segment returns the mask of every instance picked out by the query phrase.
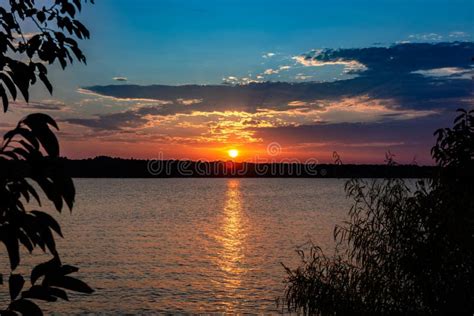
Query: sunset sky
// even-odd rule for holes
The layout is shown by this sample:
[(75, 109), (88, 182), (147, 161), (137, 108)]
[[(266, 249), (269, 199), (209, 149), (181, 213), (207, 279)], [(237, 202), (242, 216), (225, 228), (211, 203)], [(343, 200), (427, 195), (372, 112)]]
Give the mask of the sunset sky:
[[(450, 125), (456, 108), (473, 108), (474, 4), (472, 0), (315, 1), (179, 0), (97, 0), (95, 5), (85, 6), (81, 18), (91, 31), (91, 40), (81, 43), (88, 60), (87, 66), (75, 65), (63, 72), (53, 67), (50, 77), (55, 87), (53, 96), (48, 95), (44, 86), (36, 85), (30, 105), (19, 100), (10, 113), (1, 116), (0, 128), (4, 131), (12, 127), (19, 118), (33, 111), (47, 112), (60, 122), (62, 154), (72, 159), (105, 155), (131, 158), (227, 159), (227, 151), (232, 148), (240, 150), (239, 160), (273, 159), (316, 159), (321, 162), (332, 161), (332, 151), (337, 151), (345, 163), (383, 163), (384, 153), (390, 150), (399, 162), (431, 163), (429, 151), (434, 141), (432, 134), (437, 128)], [(269, 155), (266, 147), (276, 143), (280, 147), (277, 155)]]

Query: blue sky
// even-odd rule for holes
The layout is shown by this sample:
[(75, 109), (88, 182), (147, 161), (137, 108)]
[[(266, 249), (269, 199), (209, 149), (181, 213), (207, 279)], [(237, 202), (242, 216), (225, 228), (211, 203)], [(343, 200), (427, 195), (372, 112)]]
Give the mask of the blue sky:
[(322, 162), (331, 161), (332, 151), (337, 150), (347, 163), (383, 163), (386, 151), (394, 152), (401, 163), (411, 162), (415, 156), (420, 163), (432, 163), (430, 156), (434, 130), (450, 124), (456, 107), (474, 108), (474, 92), (472, 86), (474, 46), (474, 2), (470, 0), (396, 0), (363, 1), (169, 0), (96, 0), (96, 5), (86, 5), (80, 18), (91, 30), (91, 40), (80, 42), (88, 61), (87, 66), (76, 64), (64, 71), (53, 65), (49, 76), (56, 89), (51, 97), (41, 85), (35, 85), (32, 104), (18, 102), (18, 106), (2, 118), (0, 128), (7, 130), (22, 116), (34, 110), (45, 111), (60, 121), (64, 155), (71, 157), (92, 157), (98, 155), (145, 158), (227, 159), (226, 150), (237, 147), (241, 152), (240, 160), (254, 160), (255, 156), (266, 157), (267, 144), (277, 142), (283, 148), (279, 159), (316, 159)]
[(474, 6), (473, 1), (406, 1), (402, 0), (384, 1), (338, 1), (194, 0), (181, 1), (177, 0), (98, 0), (96, 5), (85, 8), (84, 18), (92, 30), (92, 40), (84, 44), (90, 65), (81, 79), (86, 84), (106, 84), (115, 76), (125, 76), (135, 83), (152, 84), (219, 83), (224, 76), (243, 76), (247, 73), (262, 68), (262, 54), (270, 52), (288, 56), (299, 54), (314, 48), (346, 48), (371, 46), (375, 43), (391, 44), (403, 40), (423, 40), (423, 36), (434, 33), (449, 39), (450, 32), (464, 32), (470, 35), (474, 32), (473, 14)]

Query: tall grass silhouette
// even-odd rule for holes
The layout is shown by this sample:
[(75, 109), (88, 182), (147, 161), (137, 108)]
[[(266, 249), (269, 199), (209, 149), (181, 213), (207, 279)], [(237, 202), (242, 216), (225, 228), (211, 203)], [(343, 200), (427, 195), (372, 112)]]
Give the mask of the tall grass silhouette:
[[(433, 179), (419, 180), (414, 189), (401, 179), (366, 180), (354, 179), (348, 181), (345, 188), (348, 195), (354, 202), (349, 212), (349, 220), (334, 230), (336, 246), (333, 254), (327, 255), (316, 244), (308, 252), (300, 252), (301, 265), (294, 269), (286, 267), (287, 277), (283, 302), (286, 309), (307, 314), (327, 315), (356, 313), (373, 314), (442, 314), (453, 313), (472, 314), (474, 310), (474, 277), (473, 273), (474, 217), (474, 185), (472, 180), (474, 148), (474, 111), (458, 110), (460, 115), (455, 119), (453, 128), (444, 128), (436, 131), (437, 141), (432, 150), (432, 156), (439, 168)], [(392, 155), (387, 155), (387, 164), (395, 164)]]

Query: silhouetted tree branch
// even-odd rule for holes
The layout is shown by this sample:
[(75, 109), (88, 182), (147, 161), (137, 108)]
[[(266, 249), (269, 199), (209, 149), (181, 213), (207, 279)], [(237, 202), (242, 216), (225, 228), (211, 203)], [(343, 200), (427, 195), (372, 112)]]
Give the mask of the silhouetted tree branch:
[[(41, 309), (34, 301), (40, 300), (52, 302), (58, 299), (68, 300), (67, 290), (86, 293), (94, 292), (87, 284), (71, 276), (79, 268), (62, 264), (55, 242), (55, 235), (63, 236), (60, 226), (53, 216), (43, 211), (31, 209), (30, 204), (34, 202), (41, 208), (40, 189), (48, 200), (52, 202), (57, 211), (61, 212), (64, 202), (71, 211), (74, 203), (75, 189), (72, 180), (56, 162), (59, 157), (59, 143), (52, 129), (59, 129), (56, 123), (49, 115), (39, 113), (29, 115), (18, 123), (17, 127), (5, 134), (0, 151), (0, 240), (5, 246), (9, 257), (11, 273), (8, 279), (10, 303), (4, 310), (0, 311), (0, 315), (42, 315)], [(82, 6), (81, 0), (56, 0), (46, 9), (42, 1), (28, 0), (10, 0), (7, 6), (0, 8), (0, 90), (4, 111), (8, 110), (9, 98), (17, 100), (18, 90), (28, 103), (29, 97), (29, 88), (40, 79), (51, 94), (54, 89), (47, 76), (47, 66), (58, 61), (63, 69), (75, 60), (85, 63), (86, 59), (79, 47), (76, 39), (89, 38), (89, 32), (85, 26), (75, 18)], [(52, 259), (33, 268), (30, 277), (31, 285), (27, 285), (23, 276), (14, 272), (21, 262), (20, 253), (21, 245), (31, 253), (37, 247), (51, 254)], [(22, 29), (28, 20), (38, 29), (27, 37)]]

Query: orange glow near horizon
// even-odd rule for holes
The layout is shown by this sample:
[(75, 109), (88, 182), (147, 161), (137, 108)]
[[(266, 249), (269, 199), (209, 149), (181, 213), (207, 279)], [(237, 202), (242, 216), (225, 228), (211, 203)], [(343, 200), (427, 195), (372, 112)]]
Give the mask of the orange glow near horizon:
[[(336, 146), (330, 143), (323, 143), (310, 147), (293, 145), (281, 142), (283, 150), (277, 155), (269, 155), (267, 146), (269, 142), (253, 143), (236, 142), (228, 143), (211, 142), (203, 144), (191, 144), (173, 143), (173, 147), (166, 143), (127, 142), (109, 142), (101, 139), (88, 141), (61, 139), (65, 136), (60, 135), (61, 144), (61, 155), (70, 159), (88, 159), (101, 155), (126, 159), (170, 159), (200, 161), (221, 161), (232, 160), (242, 162), (266, 162), (299, 161), (303, 163), (309, 159), (317, 159), (319, 163), (333, 163), (332, 155), (335, 149), (347, 164), (351, 163), (358, 164), (362, 163), (371, 164), (383, 164), (384, 160), (386, 147), (382, 146), (376, 147), (368, 147)], [(397, 160), (402, 163), (411, 163), (413, 159), (412, 152), (419, 151), (429, 153), (429, 147), (421, 148), (417, 146), (411, 146), (409, 151), (404, 152), (394, 147), (397, 152)], [(431, 165), (433, 163), (429, 154), (421, 154), (418, 158), (418, 163)], [(231, 149), (237, 150), (238, 156), (234, 159), (228, 154)], [(361, 148), (366, 149), (361, 152)]]

